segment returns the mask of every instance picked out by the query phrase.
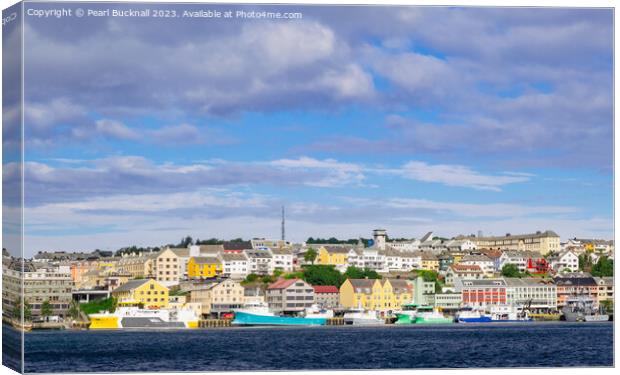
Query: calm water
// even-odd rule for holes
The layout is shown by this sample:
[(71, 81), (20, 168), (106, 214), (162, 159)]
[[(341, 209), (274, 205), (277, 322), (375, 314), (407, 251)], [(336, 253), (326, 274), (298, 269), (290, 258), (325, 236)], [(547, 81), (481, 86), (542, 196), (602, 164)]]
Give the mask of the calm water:
[(242, 328), (181, 331), (136, 332), (118, 331), (78, 331), (34, 332), (26, 334), (26, 372), (184, 371), (336, 369), (483, 367), (586, 366), (613, 366), (613, 323), (597, 323), (593, 324), (556, 322), (548, 323), (493, 325), (461, 325), (428, 327), (412, 326), (364, 327), (260, 328)]

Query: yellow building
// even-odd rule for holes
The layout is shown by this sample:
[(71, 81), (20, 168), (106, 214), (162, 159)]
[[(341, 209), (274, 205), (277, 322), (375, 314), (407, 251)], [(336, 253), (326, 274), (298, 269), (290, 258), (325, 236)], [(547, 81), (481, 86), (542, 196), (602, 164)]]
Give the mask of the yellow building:
[(348, 262), (348, 255), (350, 251), (349, 247), (336, 246), (321, 246), (318, 250), (317, 258), (316, 259), (315, 264), (324, 265), (346, 266)]
[(223, 313), (231, 312), (242, 307), (245, 300), (244, 293), (245, 289), (239, 282), (232, 280), (227, 280), (217, 283), (213, 283), (206, 285), (198, 285), (189, 291), (188, 298), (188, 303), (197, 304), (201, 306), (200, 315), (205, 316), (218, 316)]
[(214, 257), (191, 257), (188, 262), (187, 267), (187, 271), (189, 279), (213, 278), (223, 273), (223, 267), (222, 263), (218, 258)]
[(560, 245), (560, 238), (554, 231), (548, 230), (543, 232), (539, 231), (535, 233), (514, 235), (508, 234), (504, 236), (482, 237), (466, 237), (460, 236), (456, 239), (469, 239), (479, 248), (499, 249), (504, 251), (508, 250), (527, 251), (534, 251), (544, 255), (550, 252), (558, 252), (561, 250)]
[(422, 269), (427, 270), (434, 271), (438, 272), (440, 263), (438, 257), (432, 254), (423, 254), (421, 258), (421, 265)]
[(160, 308), (168, 306), (169, 294), (169, 289), (153, 279), (142, 279), (138, 280), (133, 280), (129, 281), (112, 291), (112, 296), (116, 298), (119, 304), (143, 304), (145, 308)]
[(143, 278), (154, 277), (155, 275), (154, 265), (155, 261), (155, 254), (147, 254), (149, 255), (131, 256), (125, 256), (119, 259), (117, 263), (117, 269), (121, 272), (126, 273), (130, 275), (134, 278)]
[(379, 280), (377, 279), (347, 279), (340, 288), (340, 304), (345, 308), (356, 308), (360, 307), (366, 309), (384, 311), (398, 309), (402, 305), (412, 300), (412, 287), (406, 280), (394, 279)]

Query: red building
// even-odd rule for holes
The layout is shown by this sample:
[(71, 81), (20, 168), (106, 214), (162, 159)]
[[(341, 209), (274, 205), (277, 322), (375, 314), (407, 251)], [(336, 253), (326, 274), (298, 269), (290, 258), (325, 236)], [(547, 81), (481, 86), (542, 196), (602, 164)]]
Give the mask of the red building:
[(456, 290), (461, 292), (462, 296), (462, 302), (464, 306), (477, 307), (485, 307), (489, 305), (503, 305), (507, 303), (506, 284), (503, 279), (479, 279), (475, 280), (459, 279), (455, 279), (455, 286)]
[(547, 273), (550, 269), (550, 265), (545, 258), (541, 257), (532, 257), (528, 258), (526, 266), (527, 271), (533, 274), (543, 274)]

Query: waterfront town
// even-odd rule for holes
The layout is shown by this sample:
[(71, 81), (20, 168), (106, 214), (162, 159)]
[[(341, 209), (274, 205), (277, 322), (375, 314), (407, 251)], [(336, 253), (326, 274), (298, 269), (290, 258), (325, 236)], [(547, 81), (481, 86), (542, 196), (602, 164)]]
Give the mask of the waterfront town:
[(419, 317), (424, 309), (451, 322), (465, 310), (476, 311), (476, 323), (486, 314), (508, 314), (510, 308), (518, 310), (518, 317), (530, 320), (564, 320), (570, 301), (589, 302), (586, 318), (600, 315), (612, 320), (614, 292), (613, 271), (614, 241), (574, 238), (563, 241), (551, 230), (491, 237), (482, 234), (444, 238), (430, 232), (418, 239), (390, 239), (386, 230), (377, 228), (368, 239), (346, 240), (309, 238), (305, 243), (294, 243), (284, 240), (258, 238), (232, 241), (183, 239), (180, 244), (151, 248), (124, 248), (115, 252), (98, 250), (88, 253), (40, 252), (30, 259), (13, 258), (3, 249), (3, 321), (23, 329), (53, 328), (93, 328), (94, 318), (102, 324), (99, 328), (124, 328), (108, 321), (115, 311), (130, 305), (139, 311), (186, 311), (194, 317), (188, 328), (229, 326), (235, 315), (261, 305), (273, 318), (308, 317), (312, 308), (330, 311), (328, 324), (342, 324), (347, 312), (356, 311), (361, 316), (371, 311), (381, 323), (400, 322), (409, 306), (417, 307)]

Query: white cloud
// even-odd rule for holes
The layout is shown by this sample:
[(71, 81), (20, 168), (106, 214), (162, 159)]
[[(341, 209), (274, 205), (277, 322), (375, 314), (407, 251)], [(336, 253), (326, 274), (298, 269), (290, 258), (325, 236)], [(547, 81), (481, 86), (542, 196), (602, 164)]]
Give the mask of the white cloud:
[(96, 131), (101, 134), (107, 136), (118, 139), (129, 140), (136, 140), (140, 138), (139, 133), (123, 124), (124, 123), (118, 121), (106, 119), (102, 119), (95, 122), (96, 126)]
[(396, 174), (408, 179), (426, 182), (439, 183), (449, 186), (464, 187), (480, 190), (500, 191), (502, 186), (517, 183), (529, 181), (531, 175), (515, 174), (515, 172), (511, 172), (504, 175), (489, 175), (480, 173), (466, 166), (441, 164), (432, 165), (424, 162), (416, 161), (410, 161), (397, 170), (391, 170)]

